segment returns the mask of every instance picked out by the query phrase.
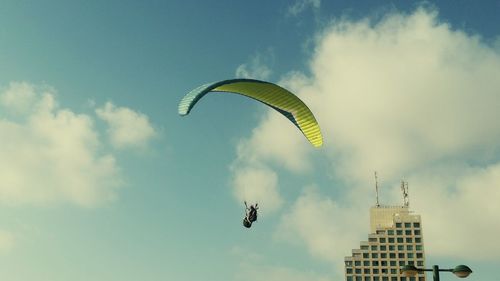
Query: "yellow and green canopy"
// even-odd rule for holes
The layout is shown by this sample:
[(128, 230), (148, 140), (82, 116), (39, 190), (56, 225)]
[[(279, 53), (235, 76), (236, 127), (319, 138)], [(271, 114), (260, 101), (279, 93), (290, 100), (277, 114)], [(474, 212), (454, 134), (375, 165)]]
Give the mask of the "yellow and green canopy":
[(320, 147), (323, 141), (320, 129), (318, 123), (309, 108), (299, 98), (289, 91), (273, 83), (258, 80), (248, 79), (232, 79), (213, 83), (206, 84), (198, 87), (186, 94), (179, 104), (178, 109), (179, 114), (183, 116), (188, 114), (197, 102), (208, 93), (214, 92), (233, 93), (249, 97), (261, 102), (273, 108), (282, 114), (295, 124), (314, 147)]

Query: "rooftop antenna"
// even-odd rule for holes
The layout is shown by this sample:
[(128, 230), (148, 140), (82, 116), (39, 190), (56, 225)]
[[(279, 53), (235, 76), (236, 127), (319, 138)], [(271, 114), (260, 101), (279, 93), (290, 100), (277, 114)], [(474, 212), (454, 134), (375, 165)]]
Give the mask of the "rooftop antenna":
[(408, 186), (408, 182), (405, 182), (403, 179), (401, 182), (401, 188), (403, 195), (403, 205), (406, 207), (410, 206), (409, 205)]
[(377, 173), (375, 170), (374, 174), (375, 178), (375, 182), (376, 196), (376, 207), (379, 207), (380, 206), (379, 201), (379, 197), (378, 182)]

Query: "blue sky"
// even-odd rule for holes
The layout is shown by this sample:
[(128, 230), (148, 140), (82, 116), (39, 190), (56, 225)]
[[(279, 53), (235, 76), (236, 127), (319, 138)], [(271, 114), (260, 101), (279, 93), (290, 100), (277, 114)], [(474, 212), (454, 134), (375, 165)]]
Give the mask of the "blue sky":
[[(3, 280), (255, 280), (343, 280), (343, 258), (368, 237), (368, 209), (374, 202), (373, 171), (379, 171), (382, 203), (400, 204), (399, 181), (409, 181), (411, 209), (422, 215), (427, 261), (445, 268), (467, 263), (475, 272), (467, 280), (492, 280), (499, 261), (500, 201), (500, 95), (500, 1), (442, 1), (415, 3), (399, 1), (223, 1), (79, 1), (4, 1), (0, 6), (0, 225), (0, 275)], [(177, 104), (185, 93), (204, 83), (237, 77), (271, 80), (293, 91), (307, 103), (319, 121), (326, 144), (317, 150), (283, 117), (257, 103), (233, 95), (207, 96), (186, 118), (177, 115)], [(241, 226), (244, 199), (260, 202), (262, 215), (250, 231)]]

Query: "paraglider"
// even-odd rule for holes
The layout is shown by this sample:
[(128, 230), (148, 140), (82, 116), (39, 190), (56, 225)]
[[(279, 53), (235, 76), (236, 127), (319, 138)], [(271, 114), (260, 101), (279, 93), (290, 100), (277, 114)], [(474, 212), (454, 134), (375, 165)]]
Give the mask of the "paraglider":
[(287, 118), (300, 130), (313, 146), (318, 147), (322, 145), (323, 141), (320, 129), (318, 123), (309, 108), (299, 98), (289, 91), (275, 84), (269, 82), (251, 79), (231, 79), (203, 85), (196, 88), (185, 95), (179, 104), (178, 109), (178, 113), (182, 116), (188, 115), (197, 102), (208, 93), (216, 92), (233, 93), (249, 97), (265, 104), (273, 108), (282, 114)]
[(258, 203), (255, 204), (255, 207), (254, 205), (250, 205), (250, 207), (248, 207), (246, 201), (244, 202), (245, 206), (245, 217), (243, 220), (243, 224), (246, 228), (250, 228), (253, 222), (255, 222), (257, 219), (257, 210), (259, 209), (258, 207)]
[[(319, 125), (310, 109), (305, 104), (302, 100), (289, 91), (275, 84), (269, 82), (251, 79), (231, 79), (202, 85), (192, 90), (183, 97), (178, 106), (178, 113), (182, 116), (188, 115), (199, 100), (209, 93), (232, 93), (242, 95), (253, 99), (263, 103), (279, 112), (291, 121), (303, 134), (314, 147), (319, 147), (323, 144), (323, 140)], [(244, 227), (250, 228), (257, 219), (258, 204), (252, 205), (248, 207), (245, 201), (245, 217), (243, 220)]]

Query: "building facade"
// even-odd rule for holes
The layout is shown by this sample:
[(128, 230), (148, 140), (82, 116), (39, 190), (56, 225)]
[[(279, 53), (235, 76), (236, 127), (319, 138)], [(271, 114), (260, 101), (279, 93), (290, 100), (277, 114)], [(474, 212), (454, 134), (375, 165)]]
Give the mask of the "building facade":
[(425, 273), (420, 272), (414, 277), (404, 277), (400, 272), (401, 267), (405, 265), (414, 265), (418, 267), (425, 267), (425, 259), (421, 220), (420, 215), (413, 214), (409, 209), (407, 202), (402, 206), (387, 206), (379, 205), (377, 201), (377, 205), (370, 209), (370, 233), (367, 241), (361, 241), (359, 248), (352, 250), (352, 256), (345, 257), (345, 271), (346, 281), (426, 281)]

